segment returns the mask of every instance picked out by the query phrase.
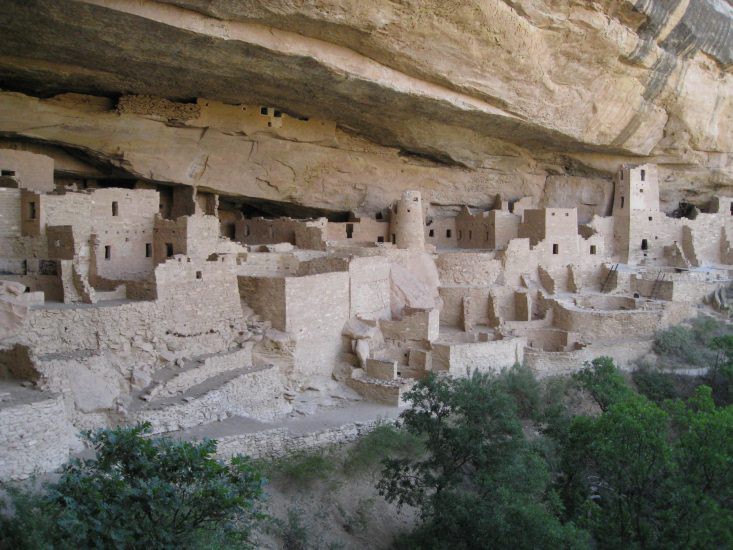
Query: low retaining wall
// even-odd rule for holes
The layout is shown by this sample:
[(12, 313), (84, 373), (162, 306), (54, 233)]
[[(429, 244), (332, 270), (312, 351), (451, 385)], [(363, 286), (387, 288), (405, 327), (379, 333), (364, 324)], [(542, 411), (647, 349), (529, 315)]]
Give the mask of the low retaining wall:
[(257, 459), (268, 459), (281, 457), (288, 454), (312, 450), (352, 442), (372, 431), (379, 424), (390, 423), (395, 421), (380, 419), (375, 421), (350, 423), (314, 432), (302, 434), (295, 434), (286, 428), (280, 428), (219, 438), (218, 443), (217, 457), (221, 459), (229, 459), (234, 456), (240, 454)]

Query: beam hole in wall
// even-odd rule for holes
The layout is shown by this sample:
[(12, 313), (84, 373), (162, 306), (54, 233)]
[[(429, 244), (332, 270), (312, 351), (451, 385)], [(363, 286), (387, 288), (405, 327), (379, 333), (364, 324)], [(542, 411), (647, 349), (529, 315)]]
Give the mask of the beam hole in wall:
[(201, 280), (202, 278), (202, 271), (196, 271), (196, 279)]
[(590, 248), (590, 253), (591, 255), (595, 255), (597, 251), (596, 246), (597, 245), (591, 245)]
[(641, 244), (641, 250), (648, 250), (648, 243), (647, 239), (642, 239)]
[(566, 212), (565, 215), (567, 217), (569, 217), (569, 213)]
[(173, 244), (171, 243), (167, 243), (165, 244), (166, 250), (166, 257), (171, 258), (169, 257), (173, 257)]
[(113, 201), (112, 204), (112, 216), (118, 216), (119, 214), (118, 202), (117, 201)]
[(104, 254), (105, 260), (110, 260), (111, 258), (111, 245), (105, 245), (104, 250)]
[(553, 244), (553, 248), (552, 248), (554, 256), (555, 255), (559, 254), (559, 245), (557, 244)]
[(145, 246), (145, 257), (149, 258), (152, 257), (152, 243), (146, 243)]

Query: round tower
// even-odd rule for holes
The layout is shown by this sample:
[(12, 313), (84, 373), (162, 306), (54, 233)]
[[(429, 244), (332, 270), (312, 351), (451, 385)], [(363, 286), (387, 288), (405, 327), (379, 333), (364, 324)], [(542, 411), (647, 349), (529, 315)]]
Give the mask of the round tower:
[(409, 248), (424, 249), (425, 244), (424, 223), (424, 216), (421, 199), (421, 195), (419, 191), (404, 191), (401, 200), (396, 202), (392, 210), (391, 223), (391, 239), (393, 244), (400, 248), (406, 249)]

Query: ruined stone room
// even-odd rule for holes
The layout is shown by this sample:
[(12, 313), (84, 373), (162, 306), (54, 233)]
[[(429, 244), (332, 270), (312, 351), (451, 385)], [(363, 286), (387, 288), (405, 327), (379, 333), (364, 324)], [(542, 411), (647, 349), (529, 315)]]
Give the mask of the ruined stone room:
[(731, 548), (733, 539), (733, 0), (1, 0), (0, 8), (0, 548), (436, 548)]

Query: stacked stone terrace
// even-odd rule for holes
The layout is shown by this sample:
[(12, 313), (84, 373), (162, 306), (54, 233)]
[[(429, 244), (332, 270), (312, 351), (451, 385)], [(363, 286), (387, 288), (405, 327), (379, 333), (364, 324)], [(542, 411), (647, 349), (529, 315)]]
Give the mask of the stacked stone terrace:
[[(0, 434), (7, 443), (0, 454), (0, 478), (19, 478), (58, 466), (76, 446), (75, 430), (146, 420), (158, 431), (184, 435), (218, 433), (225, 422), (229, 453), (238, 442), (259, 456), (257, 430), (287, 438), (287, 425), (297, 417), (320, 418), (332, 409), (355, 410), (355, 401), (365, 400), (397, 409), (406, 390), (430, 372), (463, 376), (472, 370), (495, 371), (523, 362), (541, 376), (569, 373), (597, 355), (611, 355), (624, 367), (649, 352), (654, 331), (693, 316), (707, 296), (718, 296), (728, 286), (732, 261), (733, 198), (715, 197), (707, 213), (695, 212), (688, 218), (671, 218), (660, 211), (656, 169), (653, 165), (623, 166), (618, 173), (612, 215), (579, 224), (577, 208), (539, 208), (531, 196), (511, 201), (497, 197), (494, 208), (484, 212), (464, 206), (456, 216), (441, 216), (413, 190), (379, 212), (358, 214), (340, 223), (319, 219), (253, 218), (220, 209), (218, 196), (193, 188), (163, 188), (140, 182), (131, 188), (75, 188), (54, 184), (51, 159), (18, 151), (0, 151), (0, 373), (5, 394), (0, 393), (0, 415), (13, 421), (0, 423)], [(328, 437), (298, 433), (297, 442), (281, 441), (266, 448), (287, 448), (355, 432), (354, 426), (340, 430), (329, 415)], [(361, 421), (371, 423), (379, 410), (360, 406)], [(36, 418), (32, 445), (21, 427)]]

